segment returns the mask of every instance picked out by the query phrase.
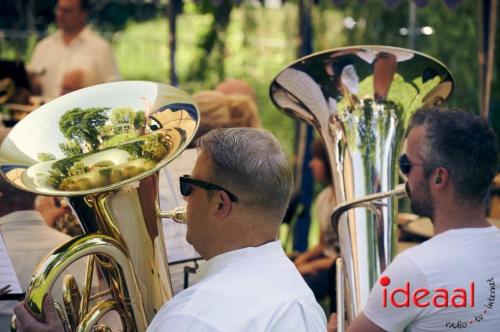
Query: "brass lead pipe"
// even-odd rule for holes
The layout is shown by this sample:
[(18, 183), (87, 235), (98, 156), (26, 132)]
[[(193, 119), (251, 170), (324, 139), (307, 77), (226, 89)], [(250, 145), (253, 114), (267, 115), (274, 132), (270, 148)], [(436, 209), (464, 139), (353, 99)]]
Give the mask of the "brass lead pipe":
[(161, 218), (169, 218), (178, 223), (186, 223), (186, 208), (184, 207), (178, 207), (174, 209), (169, 211), (165, 211), (159, 210), (158, 213)]

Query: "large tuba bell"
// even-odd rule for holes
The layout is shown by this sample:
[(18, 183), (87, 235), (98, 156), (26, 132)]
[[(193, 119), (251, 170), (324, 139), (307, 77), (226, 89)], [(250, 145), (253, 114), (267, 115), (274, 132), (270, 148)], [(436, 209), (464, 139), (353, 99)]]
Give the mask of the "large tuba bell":
[(337, 260), (337, 291), (339, 330), (343, 331), (345, 315), (349, 323), (361, 311), (375, 282), (396, 253), (395, 239), (397, 204), (397, 197), (405, 194), (403, 185), (396, 186), (398, 182), (397, 161), (410, 117), (421, 106), (439, 104), (448, 98), (453, 88), (453, 79), (449, 70), (440, 62), (428, 56), (411, 50), (384, 46), (356, 46), (326, 51), (302, 58), (279, 73), (273, 81), (270, 88), (271, 100), (282, 110), (315, 126), (323, 141), (328, 154), (335, 192), (338, 205), (332, 214), (332, 223), (339, 236), (341, 259)]
[[(46, 104), (30, 114), (12, 129), (0, 148), (0, 170), (3, 176), (20, 189), (43, 195), (67, 197), (85, 232), (56, 249), (39, 265), (26, 293), (26, 304), (35, 316), (41, 315), (44, 295), (50, 293), (55, 281), (65, 268), (81, 258), (89, 256), (85, 283), (80, 291), (73, 276), (67, 275), (64, 279), (63, 303), (55, 305), (62, 308), (59, 312), (67, 331), (91, 331), (103, 316), (112, 310), (119, 313), (124, 331), (144, 331), (155, 314), (172, 296), (161, 217), (170, 215), (159, 210), (158, 197), (158, 170), (180, 154), (193, 137), (199, 123), (198, 110), (188, 95), (174, 87), (150, 82), (124, 81), (90, 87), (65, 95)], [(106, 289), (96, 294), (91, 294), (93, 273), (101, 275)], [(177, 217), (182, 217), (182, 213), (176, 212)]]

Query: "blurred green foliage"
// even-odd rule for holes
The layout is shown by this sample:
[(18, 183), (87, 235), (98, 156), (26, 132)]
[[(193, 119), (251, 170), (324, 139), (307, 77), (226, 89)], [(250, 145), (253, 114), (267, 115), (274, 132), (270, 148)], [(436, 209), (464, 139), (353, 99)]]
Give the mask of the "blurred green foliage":
[[(256, 2), (242, 2), (239, 6), (227, 0), (217, 2), (217, 8), (209, 0), (197, 1), (184, 1), (183, 9), (177, 20), (177, 46), (176, 61), (180, 87), (190, 93), (205, 89), (211, 89), (224, 78), (242, 78), (256, 89), (263, 126), (272, 131), (285, 146), (288, 153), (292, 151), (294, 125), (292, 120), (277, 110), (270, 100), (268, 91), (271, 80), (286, 66), (295, 60), (299, 43), (297, 14), (298, 8), (297, 3), (288, 1), (278, 8), (265, 8)], [(431, 26), (435, 32), (431, 35), (418, 35), (413, 48), (430, 55), (446, 64), (455, 75), (456, 87), (448, 105), (462, 107), (478, 113), (479, 76), (478, 71), (478, 1), (463, 1), (453, 10), (448, 9), (441, 0), (429, 0), (426, 7), (416, 9), (416, 27)], [(100, 11), (93, 13), (99, 16), (94, 21), (98, 29), (106, 29), (105, 37), (111, 40), (124, 79), (140, 79), (167, 82), (169, 75), (168, 22), (164, 5), (157, 6), (155, 13), (150, 6), (120, 7), (117, 2), (110, 1)], [(357, 44), (378, 44), (405, 47), (409, 46), (408, 36), (400, 35), (400, 28), (408, 27), (409, 15), (409, 1), (403, 1), (395, 8), (387, 8), (381, 0), (345, 0), (342, 5), (334, 6), (330, 0), (317, 0), (312, 12), (315, 51)], [(35, 38), (30, 36), (24, 44), (10, 47), (0, 40), (0, 57), (5, 58), (29, 58)], [(499, 50), (496, 51), (496, 68), (492, 90), (492, 106), (498, 108), (500, 93), (498, 78)], [(349, 17), (356, 23), (351, 30), (346, 28), (344, 20)], [(492, 125), (500, 132), (500, 126), (494, 113)], [(118, 23), (111, 23), (113, 15), (108, 13), (118, 13)], [(500, 34), (497, 34), (497, 44), (500, 40)], [(123, 14), (124, 7), (129, 16)]]

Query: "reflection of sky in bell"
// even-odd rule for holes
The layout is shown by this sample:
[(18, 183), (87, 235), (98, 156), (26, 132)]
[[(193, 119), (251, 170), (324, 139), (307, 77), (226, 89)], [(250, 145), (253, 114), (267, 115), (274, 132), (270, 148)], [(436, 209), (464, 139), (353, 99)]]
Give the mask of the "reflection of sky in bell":
[(130, 107), (136, 111), (145, 110), (146, 106), (143, 98), (151, 102), (155, 102), (158, 95), (158, 84), (150, 82), (117, 82), (99, 85), (99, 89), (92, 87), (77, 91), (56, 99), (44, 105), (24, 118), (20, 125), (13, 128), (9, 136), (17, 147), (31, 158), (38, 160), (38, 153), (51, 153), (58, 159), (65, 157), (59, 148), (59, 144), (67, 141), (60, 131), (58, 123), (61, 116), (66, 112), (74, 108), (78, 107), (82, 109), (96, 107), (108, 107), (112, 108), (123, 107)]

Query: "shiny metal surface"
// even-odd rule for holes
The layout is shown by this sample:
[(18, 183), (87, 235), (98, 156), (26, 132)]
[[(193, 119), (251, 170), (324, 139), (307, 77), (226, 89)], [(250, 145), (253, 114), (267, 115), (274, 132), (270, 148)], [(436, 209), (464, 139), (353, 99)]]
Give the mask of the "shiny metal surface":
[[(389, 192), (398, 182), (397, 161), (410, 117), (420, 107), (426, 105), (438, 105), (448, 98), (453, 88), (453, 78), (449, 70), (440, 62), (426, 55), (411, 50), (384, 46), (354, 46), (326, 51), (302, 58), (281, 71), (273, 81), (270, 88), (271, 100), (284, 112), (314, 125), (320, 134), (328, 153), (334, 188), (338, 204), (349, 204), (372, 194)], [(359, 207), (348, 209), (339, 219), (338, 230), (345, 281), (347, 323), (362, 310), (372, 286), (396, 253), (395, 238), (397, 202), (395, 197), (389, 196), (373, 208)]]
[(22, 189), (45, 195), (64, 196), (78, 196), (120, 188), (123, 184), (146, 177), (164, 166), (181, 152), (197, 128), (198, 113), (196, 108), (188, 95), (174, 87), (150, 82), (125, 81), (99, 85), (74, 92), (51, 101), (30, 114), (11, 130), (0, 148), (0, 170), (9, 180)]
[(159, 211), (159, 213), (160, 217), (165, 218), (169, 218), (178, 223), (186, 223), (186, 217), (187, 219), (186, 212), (186, 207), (178, 207), (170, 211)]
[[(150, 82), (126, 81), (99, 85), (73, 92), (47, 103), (29, 115), (13, 128), (0, 147), (0, 173), (20, 189), (44, 195), (67, 197), (86, 234), (59, 247), (39, 266), (27, 291), (26, 304), (35, 315), (41, 315), (44, 294), (50, 292), (56, 279), (68, 265), (89, 254), (104, 277), (108, 289), (100, 294), (91, 294), (92, 272), (94, 263), (89, 263), (85, 285), (80, 287), (70, 278), (65, 281), (64, 301), (65, 324), (78, 331), (91, 331), (104, 314), (111, 310), (119, 311), (125, 331), (144, 331), (155, 314), (172, 295), (161, 219), (158, 209), (158, 170), (180, 154), (193, 137), (199, 125), (199, 112), (188, 95), (174, 87)], [(96, 298), (101, 299), (94, 307), (89, 306)]]

